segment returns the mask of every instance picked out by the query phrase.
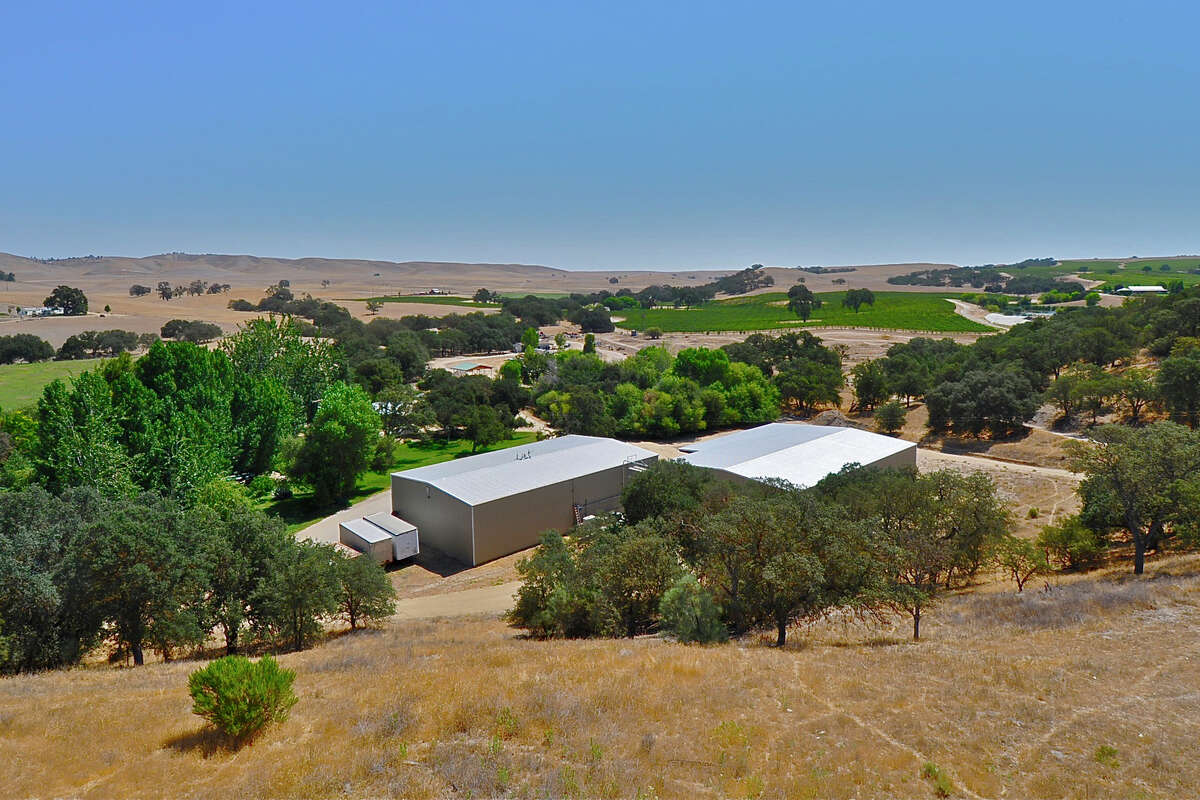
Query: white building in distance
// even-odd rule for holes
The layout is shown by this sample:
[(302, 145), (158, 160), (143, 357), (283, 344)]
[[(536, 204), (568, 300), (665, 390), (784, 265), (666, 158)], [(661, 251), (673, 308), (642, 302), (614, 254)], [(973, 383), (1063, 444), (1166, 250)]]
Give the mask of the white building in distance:
[(916, 443), (853, 428), (811, 425), (798, 423), (770, 423), (754, 428), (740, 431), (706, 441), (682, 447), (684, 462), (713, 470), (722, 477), (734, 480), (785, 481), (799, 488), (806, 488), (852, 464), (864, 467), (893, 467), (916, 466)]

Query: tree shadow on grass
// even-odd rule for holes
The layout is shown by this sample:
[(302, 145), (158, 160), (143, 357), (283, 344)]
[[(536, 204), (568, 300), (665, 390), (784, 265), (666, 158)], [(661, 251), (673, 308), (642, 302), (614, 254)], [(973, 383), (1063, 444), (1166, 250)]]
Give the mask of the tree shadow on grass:
[(207, 759), (214, 756), (226, 754), (231, 755), (237, 752), (249, 743), (250, 739), (233, 739), (212, 726), (205, 726), (196, 730), (170, 737), (164, 742), (164, 748), (183, 754), (197, 753), (202, 757)]

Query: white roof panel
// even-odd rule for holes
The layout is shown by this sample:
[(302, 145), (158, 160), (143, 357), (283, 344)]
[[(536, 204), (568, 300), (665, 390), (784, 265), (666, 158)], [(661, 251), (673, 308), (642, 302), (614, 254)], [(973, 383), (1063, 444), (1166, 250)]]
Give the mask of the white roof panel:
[(389, 512), (385, 511), (367, 515), (364, 519), (394, 536), (417, 530), (417, 526), (407, 521), (400, 518)]
[(808, 487), (851, 464), (866, 466), (916, 447), (914, 443), (857, 429), (784, 423), (773, 423), (752, 429), (727, 435), (696, 446), (695, 451), (684, 456), (681, 460), (695, 465), (714, 468), (755, 480), (784, 480), (802, 488)]
[(701, 442), (682, 446), (680, 451), (691, 454), (685, 460), (694, 465), (719, 468), (742, 462), (785, 448), (799, 445), (832, 435), (841, 429), (836, 427), (801, 424), (769, 423), (757, 427), (736, 432)]
[(373, 544), (391, 539), (391, 534), (386, 530), (368, 521), (364, 518), (359, 518), (340, 523), (340, 527), (347, 529), (366, 542)]
[(476, 505), (587, 475), (617, 466), (658, 458), (654, 452), (608, 438), (570, 435), (531, 444), (486, 453), (396, 473), (400, 478), (426, 483), (471, 505)]

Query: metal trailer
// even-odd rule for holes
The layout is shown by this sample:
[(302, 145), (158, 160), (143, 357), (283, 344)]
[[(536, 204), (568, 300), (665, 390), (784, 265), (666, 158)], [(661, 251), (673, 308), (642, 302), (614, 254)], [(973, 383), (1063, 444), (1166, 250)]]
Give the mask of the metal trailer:
[(339, 527), (339, 539), (341, 543), (375, 559), (378, 563), (385, 564), (414, 556), (419, 553), (418, 529), (415, 525), (385, 512), (375, 514), (341, 523)]

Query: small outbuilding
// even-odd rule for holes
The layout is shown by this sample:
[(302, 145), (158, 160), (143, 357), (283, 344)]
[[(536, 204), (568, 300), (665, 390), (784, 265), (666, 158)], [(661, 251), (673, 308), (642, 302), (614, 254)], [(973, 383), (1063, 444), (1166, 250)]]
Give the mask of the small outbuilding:
[(568, 530), (589, 515), (620, 509), (621, 494), (630, 477), (658, 459), (656, 453), (614, 439), (569, 435), (522, 446), (500, 450), (392, 474), (392, 502), (394, 515), (416, 523), (422, 542), (466, 564), (474, 566), (535, 545), (541, 533), (547, 529)]
[(457, 363), (450, 365), (450, 371), (459, 376), (470, 375), (486, 375), (491, 373), (493, 369), (490, 365), (469, 361)]
[(373, 558), (381, 564), (416, 556), (419, 552), (418, 530), (415, 525), (386, 512), (380, 512), (362, 518), (350, 520), (339, 525), (339, 539), (341, 543)]
[(771, 423), (683, 447), (682, 461), (710, 469), (729, 480), (781, 480), (805, 489), (852, 464), (867, 467), (894, 467), (915, 466), (917, 447), (915, 443), (854, 428), (791, 423)]

